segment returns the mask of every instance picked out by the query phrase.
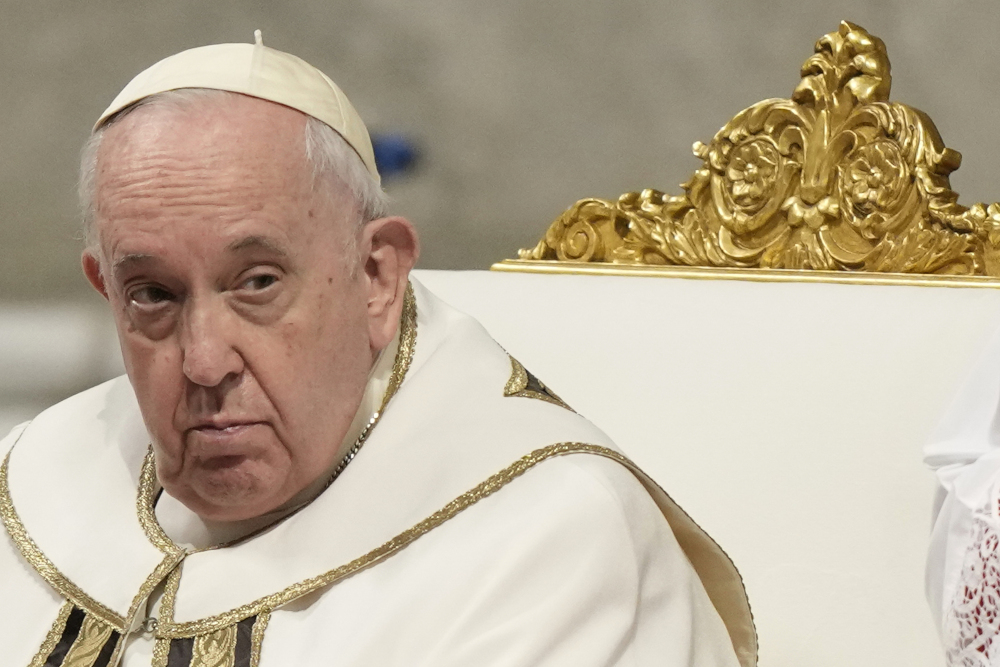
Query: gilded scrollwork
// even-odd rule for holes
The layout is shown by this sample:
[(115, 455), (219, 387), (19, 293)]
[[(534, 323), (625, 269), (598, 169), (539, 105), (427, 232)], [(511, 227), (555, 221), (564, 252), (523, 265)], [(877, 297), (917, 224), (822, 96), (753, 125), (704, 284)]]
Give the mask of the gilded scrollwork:
[(1000, 276), (1000, 205), (960, 206), (948, 178), (961, 162), (960, 153), (945, 147), (932, 121), (921, 112), (890, 100), (890, 65), (884, 44), (860, 27), (844, 21), (837, 32), (823, 36), (801, 69), (802, 79), (789, 99), (766, 99), (735, 115), (708, 144), (695, 143), (694, 154), (703, 161), (677, 197), (652, 189), (623, 194), (617, 201), (590, 199), (579, 201), (556, 220), (536, 247), (519, 251), (519, 259), (630, 264)]

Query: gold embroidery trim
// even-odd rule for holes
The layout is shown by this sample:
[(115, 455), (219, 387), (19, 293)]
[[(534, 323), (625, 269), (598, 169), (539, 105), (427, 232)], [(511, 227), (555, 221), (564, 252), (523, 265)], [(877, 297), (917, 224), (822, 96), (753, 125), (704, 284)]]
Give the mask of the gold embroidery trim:
[(264, 636), (270, 617), (270, 612), (266, 610), (259, 613), (252, 629), (250, 667), (259, 667), (261, 655), (261, 648)]
[(528, 375), (525, 367), (521, 364), (513, 357), (508, 355), (511, 362), (512, 370), (511, 375), (505, 387), (504, 392), (505, 397), (517, 396), (528, 386)]
[(160, 605), (160, 614), (152, 658), (151, 667), (167, 667), (168, 663), (170, 646), (170, 639), (162, 636), (159, 630), (163, 623), (167, 623), (173, 619), (175, 603), (180, 584), (183, 563), (179, 563), (170, 573), (165, 584), (164, 590)]
[[(165, 557), (147, 578), (133, 599), (126, 618), (125, 627), (131, 629), (134, 625), (135, 619), (140, 609), (147, 599), (164, 578), (176, 571), (186, 554), (182, 551), (178, 551)], [(116, 665), (119, 658), (124, 649), (125, 641), (120, 641), (116, 647), (109, 664)]]
[[(147, 578), (135, 596), (125, 617), (92, 598), (65, 576), (44, 554), (28, 534), (15, 508), (10, 494), (8, 478), (9, 462), (13, 447), (0, 466), (0, 521), (26, 561), (44, 580), (71, 603), (86, 613), (124, 635), (141, 605), (159, 583), (183, 557), (184, 553), (179, 550), (167, 556)], [(112, 663), (122, 649), (121, 642), (115, 652)]]
[(152, 655), (151, 667), (167, 667), (169, 658), (170, 640), (168, 639), (156, 638)]
[(179, 547), (168, 537), (156, 519), (153, 511), (158, 484), (156, 476), (152, 448), (150, 448), (144, 460), (140, 474), (137, 501), (137, 512), (140, 524), (149, 541), (158, 549), (165, 554), (173, 554), (180, 551)]
[[(235, 623), (208, 634), (196, 636), (192, 644), (192, 657), (188, 667), (234, 667), (239, 623)], [(270, 613), (265, 610), (256, 617), (251, 630), (249, 667), (259, 667), (264, 634), (270, 619)], [(166, 667), (169, 657), (171, 639), (157, 639), (154, 650), (153, 667)], [(164, 612), (164, 617), (172, 617), (172, 610), (177, 584), (173, 581), (169, 584), (173, 587), (168, 604), (170, 608)], [(179, 582), (179, 577), (175, 580)]]
[(64, 633), (68, 618), (74, 607), (73, 603), (67, 601), (62, 606), (42, 645), (30, 663), (28, 667), (44, 667), (48, 657), (54, 649)]
[(71, 646), (62, 663), (62, 667), (92, 667), (104, 646), (110, 638), (114, 629), (110, 626), (87, 614), (84, 618), (78, 635)]
[(160, 606), (160, 622), (170, 622), (173, 618), (176, 599), (179, 589), (183, 566), (183, 564), (171, 572), (166, 582)]
[(381, 415), (384, 411), (390, 400), (395, 394), (405, 378), (415, 353), (417, 330), (417, 309), (412, 284), (408, 284), (406, 289), (400, 323), (401, 328), (399, 346), (394, 360), (393, 369), (378, 414)]
[(165, 622), (161, 619), (157, 635), (167, 638), (181, 638), (210, 633), (254, 615), (277, 608), (294, 600), (343, 579), (390, 557), (420, 537), (454, 517), (464, 510), (497, 491), (536, 465), (551, 457), (576, 453), (598, 454), (617, 461), (632, 469), (636, 468), (627, 458), (615, 451), (601, 446), (578, 443), (560, 443), (536, 450), (450, 502), (427, 518), (364, 555), (340, 567), (290, 586), (283, 590), (212, 617), (180, 623)]
[(234, 667), (237, 636), (237, 625), (230, 625), (209, 634), (198, 636), (194, 638), (192, 649), (192, 658), (188, 667)]
[(62, 595), (87, 613), (118, 630), (124, 632), (125, 621), (123, 617), (111, 609), (90, 597), (66, 577), (43, 553), (28, 534), (15, 509), (10, 494), (8, 482), (10, 451), (0, 468), (0, 518), (8, 534), (24, 558), (41, 577)]
[(567, 404), (542, 382), (535, 377), (535, 380), (543, 391), (538, 391), (529, 387), (529, 374), (524, 366), (512, 356), (508, 355), (511, 361), (512, 371), (504, 390), (504, 397), (521, 397), (538, 399), (559, 406), (568, 410), (573, 411), (571, 407)]

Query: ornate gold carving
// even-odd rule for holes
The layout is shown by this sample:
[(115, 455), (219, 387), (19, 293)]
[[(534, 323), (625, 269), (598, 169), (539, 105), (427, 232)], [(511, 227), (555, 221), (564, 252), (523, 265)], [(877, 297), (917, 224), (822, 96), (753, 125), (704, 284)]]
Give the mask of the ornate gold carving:
[[(616, 202), (594, 199), (580, 200), (553, 223), (536, 247), (519, 251), (519, 260), (699, 267), (724, 267), (977, 276), (1000, 276), (1000, 206), (977, 204), (969, 208), (960, 205), (947, 177), (960, 165), (960, 153), (945, 147), (932, 121), (920, 111), (889, 100), (890, 65), (884, 44), (860, 27), (844, 21), (837, 32), (823, 36), (801, 69), (802, 79), (790, 99), (767, 99), (739, 113), (717, 133), (709, 144), (695, 143), (694, 152), (704, 163), (683, 186), (684, 195), (673, 196), (651, 189), (623, 194)], [(518, 261), (504, 263), (514, 271)]]
[(524, 366), (509, 354), (512, 367), (512, 372), (504, 390), (504, 397), (523, 397), (537, 399), (557, 405), (568, 410), (573, 411), (564, 401), (536, 377), (526, 370)]
[(45, 663), (64, 633), (68, 618), (74, 607), (73, 602), (65, 602), (62, 606), (42, 645), (30, 663), (28, 667), (45, 667)]
[(506, 260), (492, 266), (490, 270), (502, 272), (566, 275), (587, 275), (697, 279), (706, 280), (739, 280), (753, 282), (780, 282), (893, 285), (897, 286), (1000, 289), (1000, 277), (980, 276), (962, 276), (935, 274), (910, 274), (851, 271), (830, 271), (713, 267), (697, 267), (670, 265), (651, 265), (517, 260)]
[(84, 618), (78, 635), (62, 662), (62, 667), (93, 667), (102, 650), (114, 631), (112, 627), (87, 614)]

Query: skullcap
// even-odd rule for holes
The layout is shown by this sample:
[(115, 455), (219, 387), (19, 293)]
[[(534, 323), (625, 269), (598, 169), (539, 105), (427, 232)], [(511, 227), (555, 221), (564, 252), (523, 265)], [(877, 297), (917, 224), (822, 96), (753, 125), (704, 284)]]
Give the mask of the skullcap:
[(102, 114), (94, 126), (95, 131), (112, 115), (142, 99), (163, 92), (187, 88), (203, 88), (234, 92), (270, 101), (298, 110), (323, 122), (339, 133), (358, 154), (373, 177), (379, 181), (371, 140), (365, 124), (340, 88), (325, 74), (296, 56), (264, 46), (257, 30), (255, 43), (221, 44), (193, 48), (165, 58), (142, 72), (131, 80)]

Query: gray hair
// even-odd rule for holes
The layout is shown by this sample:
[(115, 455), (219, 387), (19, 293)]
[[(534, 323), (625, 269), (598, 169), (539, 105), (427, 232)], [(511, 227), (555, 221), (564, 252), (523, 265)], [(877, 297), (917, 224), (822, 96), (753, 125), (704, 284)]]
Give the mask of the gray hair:
[[(388, 198), (357, 153), (340, 134), (318, 119), (308, 116), (305, 128), (305, 157), (312, 164), (313, 188), (333, 194), (338, 182), (347, 186), (354, 198), (358, 216), (358, 227), (387, 214)], [(82, 149), (78, 191), (85, 242), (88, 248), (94, 248), (98, 241), (94, 225), (95, 211), (97, 157), (103, 136), (109, 128), (136, 109), (143, 106), (158, 105), (182, 108), (200, 102), (237, 94), (213, 89), (190, 88), (163, 92), (143, 99), (115, 114), (93, 133)]]

